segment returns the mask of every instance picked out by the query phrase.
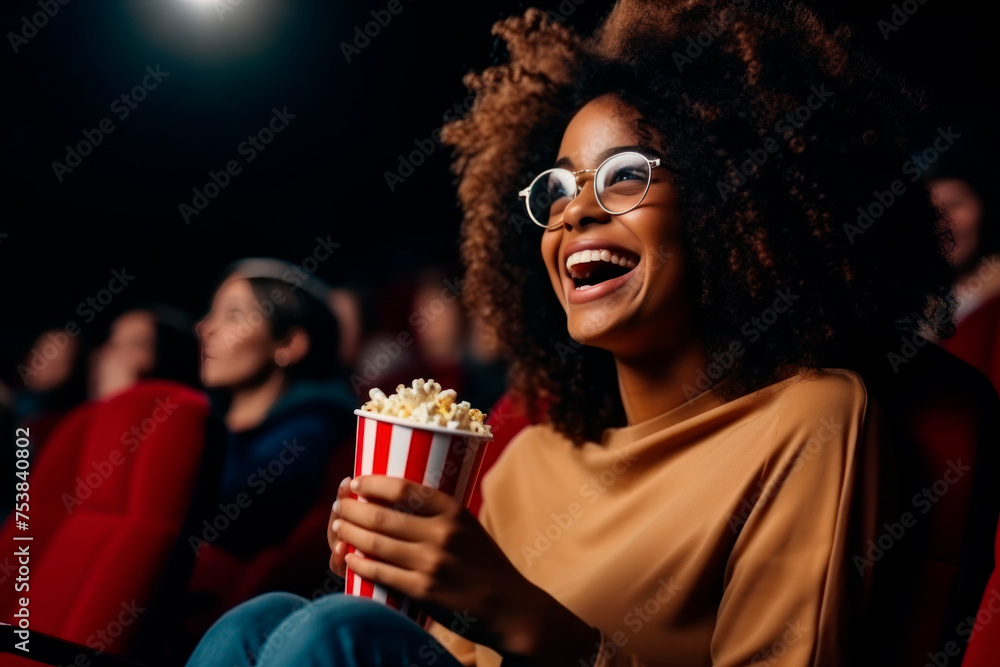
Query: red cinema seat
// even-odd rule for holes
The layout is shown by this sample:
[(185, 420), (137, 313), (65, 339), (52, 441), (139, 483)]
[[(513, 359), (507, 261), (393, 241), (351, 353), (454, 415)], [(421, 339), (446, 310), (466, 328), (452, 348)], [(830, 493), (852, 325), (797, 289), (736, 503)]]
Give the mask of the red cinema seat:
[(982, 304), (958, 323), (955, 335), (943, 342), (943, 347), (956, 356), (975, 367), (989, 377), (996, 388), (1000, 391), (1000, 295), (996, 295)]
[[(0, 620), (18, 626), (19, 597), (27, 596), (30, 630), (114, 654), (147, 658), (155, 642), (159, 614), (168, 613), (170, 598), (194, 557), (182, 539), (192, 504), (210, 496), (209, 489), (216, 483), (217, 466), (202, 464), (215, 459), (213, 450), (221, 450), (219, 424), (210, 418), (209, 403), (202, 393), (175, 382), (147, 380), (104, 400), (84, 404), (67, 415), (48, 440), (28, 474), (29, 490), (28, 529), (20, 531), (15, 514), (9, 517), (1, 530), (3, 544), (22, 544), (12, 538), (29, 535), (30, 589), (17, 593), (11, 584), (0, 587)], [(4, 665), (18, 659), (3, 654)], [(32, 656), (44, 660), (44, 656), (34, 651)]]
[(213, 544), (205, 544), (200, 547), (185, 595), (182, 643), (184, 650), (193, 650), (197, 641), (220, 616), (233, 607), (260, 594), (273, 591), (292, 592), (311, 599), (319, 594), (336, 590), (333, 580), (326, 575), (330, 553), (326, 537), (326, 526), (340, 481), (353, 472), (354, 436), (352, 432), (347, 442), (335, 448), (328, 463), (324, 486), (315, 505), (299, 522), (282, 543), (262, 550), (246, 561)]
[(490, 425), (494, 438), (487, 445), (469, 504), (469, 510), (477, 517), (481, 506), (481, 488), (479, 483), (483, 476), (496, 461), (513, 437), (523, 428), (534, 423), (546, 414), (547, 406), (545, 402), (540, 403), (537, 414), (531, 415), (513, 399), (512, 393), (508, 389), (487, 412), (486, 423)]
[[(993, 565), (992, 537), (1000, 511), (1000, 398), (988, 379), (973, 367), (928, 341), (910, 351), (899, 338), (876, 347), (863, 375), (869, 389), (884, 411), (890, 428), (895, 465), (897, 511), (892, 518), (895, 524), (910, 523), (905, 529), (880, 527), (879, 534), (888, 533), (893, 544), (877, 553), (874, 597), (868, 611), (870, 635), (858, 664), (898, 665), (902, 666), (934, 664), (932, 656), (945, 656), (949, 664), (958, 664), (969, 635), (962, 622), (975, 612)], [(901, 348), (911, 353), (900, 355)], [(887, 357), (886, 350), (897, 353)]]
[[(968, 646), (961, 667), (993, 667), (1000, 662), (1000, 567), (995, 566), (980, 602), (979, 609), (973, 618), (966, 619), (968, 628), (972, 630)], [(996, 532), (994, 552), (995, 563), (1000, 563), (1000, 526)]]

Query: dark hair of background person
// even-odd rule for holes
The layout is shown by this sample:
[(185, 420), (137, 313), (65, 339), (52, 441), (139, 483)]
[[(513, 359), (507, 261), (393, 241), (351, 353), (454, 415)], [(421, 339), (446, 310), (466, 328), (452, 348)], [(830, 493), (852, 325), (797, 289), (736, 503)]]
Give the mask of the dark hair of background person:
[[(614, 360), (608, 351), (574, 344), (567, 335), (566, 316), (553, 291), (538, 250), (542, 229), (529, 222), (516, 193), (554, 162), (562, 132), (573, 112), (588, 100), (610, 92), (639, 110), (637, 133), (655, 144), (662, 138), (684, 219), (691, 290), (699, 332), (710, 361), (725, 359), (730, 365), (712, 387), (724, 398), (740, 396), (804, 368), (857, 367), (869, 341), (892, 332), (928, 329), (942, 339), (953, 335), (952, 271), (945, 258), (953, 242), (924, 188), (910, 187), (863, 234), (849, 234), (845, 224), (857, 225), (857, 208), (873, 202), (873, 190), (886, 190), (907, 158), (908, 137), (929, 107), (928, 95), (870, 58), (846, 26), (831, 25), (807, 6), (781, 2), (736, 3), (720, 0), (681, 3), (621, 2), (600, 34), (585, 39), (536, 9), (499, 21), (492, 32), (506, 42), (510, 60), (462, 79), (477, 96), (469, 114), (444, 126), (443, 141), (453, 149), (458, 194), (464, 214), (460, 248), (466, 269), (465, 303), (482, 317), (511, 365), (511, 387), (532, 409), (541, 397), (550, 397), (549, 417), (557, 430), (576, 442), (600, 439), (603, 428), (625, 425)], [(750, 342), (740, 328), (774, 304), (777, 290), (799, 298), (756, 342)], [(767, 140), (779, 146), (737, 185), (732, 172)], [(716, 28), (699, 56), (677, 61), (708, 23)], [(786, 115), (804, 107), (811, 112), (800, 128), (777, 126)], [(743, 354), (729, 354), (732, 343), (742, 343)], [(816, 109), (816, 100), (817, 90), (830, 92)]]
[(153, 315), (156, 329), (155, 362), (149, 377), (170, 380), (196, 387), (200, 386), (199, 373), (199, 344), (194, 333), (194, 320), (189, 314), (172, 306), (155, 302), (149, 302), (129, 309), (129, 311), (146, 311)]
[(302, 328), (309, 337), (309, 350), (302, 360), (286, 369), (288, 378), (292, 381), (301, 379), (322, 380), (333, 377), (343, 372), (338, 356), (340, 333), (336, 319), (328, 306), (304, 290), (282, 279), (262, 277), (245, 278), (249, 282), (259, 304), (269, 304), (265, 311), (268, 317), (272, 339), (279, 340), (296, 327)]

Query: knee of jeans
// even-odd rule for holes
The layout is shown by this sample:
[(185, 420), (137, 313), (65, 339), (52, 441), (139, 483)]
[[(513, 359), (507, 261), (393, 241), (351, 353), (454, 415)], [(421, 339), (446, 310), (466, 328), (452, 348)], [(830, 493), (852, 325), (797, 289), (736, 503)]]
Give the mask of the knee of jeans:
[(228, 611), (216, 622), (216, 626), (244, 626), (248, 624), (255, 625), (262, 622), (275, 625), (285, 618), (308, 604), (308, 600), (297, 595), (284, 592), (272, 592), (263, 594), (244, 602)]
[(319, 598), (308, 608), (298, 613), (307, 614), (312, 611), (322, 618), (322, 623), (341, 628), (362, 628), (396, 622), (402, 617), (399, 613), (383, 604), (367, 598), (339, 593), (334, 593)]

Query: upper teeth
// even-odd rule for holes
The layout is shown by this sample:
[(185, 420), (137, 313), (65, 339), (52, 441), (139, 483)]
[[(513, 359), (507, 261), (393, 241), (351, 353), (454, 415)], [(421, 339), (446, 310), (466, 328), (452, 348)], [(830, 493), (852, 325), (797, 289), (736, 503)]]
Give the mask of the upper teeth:
[(572, 273), (572, 269), (575, 265), (588, 262), (601, 261), (610, 262), (616, 265), (624, 266), (629, 269), (634, 268), (637, 264), (636, 260), (615, 253), (607, 249), (593, 249), (579, 251), (572, 254), (566, 259), (566, 268)]

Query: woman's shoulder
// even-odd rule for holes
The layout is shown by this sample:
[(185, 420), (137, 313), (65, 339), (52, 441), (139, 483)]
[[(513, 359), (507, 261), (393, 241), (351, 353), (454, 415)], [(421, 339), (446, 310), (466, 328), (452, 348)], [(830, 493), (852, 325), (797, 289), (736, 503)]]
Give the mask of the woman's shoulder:
[(867, 397), (868, 393), (867, 387), (861, 374), (855, 370), (844, 368), (817, 368), (805, 370), (793, 377), (791, 397), (803, 400), (819, 400), (835, 398), (848, 398)]
[(829, 411), (830, 409), (864, 411), (869, 401), (869, 392), (862, 376), (857, 371), (844, 368), (817, 368), (804, 370), (772, 386), (775, 390), (774, 395), (782, 409), (793, 408), (797, 411), (808, 413), (816, 411)]
[(807, 440), (818, 433), (823, 438), (850, 442), (862, 437), (873, 421), (878, 422), (879, 410), (869, 391), (861, 374), (854, 370), (841, 368), (820, 368), (801, 373), (790, 379), (776, 395), (773, 403), (776, 440), (789, 446), (798, 447), (804, 433)]

